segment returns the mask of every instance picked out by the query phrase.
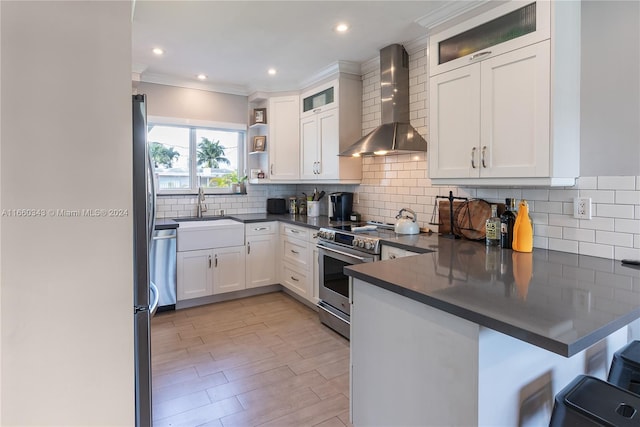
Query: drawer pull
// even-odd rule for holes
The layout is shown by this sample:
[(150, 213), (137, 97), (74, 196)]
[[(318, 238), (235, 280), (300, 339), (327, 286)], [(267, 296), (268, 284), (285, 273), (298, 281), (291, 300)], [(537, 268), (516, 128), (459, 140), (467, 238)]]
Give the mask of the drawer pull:
[(290, 276), (290, 278), (294, 281), (298, 282), (300, 280), (294, 277), (295, 276)]
[(479, 52), (472, 55), (469, 58), (470, 61), (484, 56), (489, 55), (493, 52), (489, 51), (482, 51), (484, 52)]
[(293, 233), (298, 234), (300, 233), (300, 231), (293, 229), (289, 230)]
[(297, 254), (295, 255), (299, 254), (299, 252), (291, 249), (290, 251), (295, 254)]
[(253, 229), (255, 230), (253, 231), (259, 231), (268, 230), (268, 227), (258, 227)]

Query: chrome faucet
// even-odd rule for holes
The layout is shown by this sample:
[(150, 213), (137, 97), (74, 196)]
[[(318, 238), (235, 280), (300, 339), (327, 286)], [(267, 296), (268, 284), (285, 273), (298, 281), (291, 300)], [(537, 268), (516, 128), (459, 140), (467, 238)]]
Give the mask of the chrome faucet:
[(198, 219), (203, 217), (203, 213), (207, 211), (207, 209), (206, 204), (202, 204), (205, 200), (205, 196), (204, 191), (202, 187), (199, 187), (197, 201), (197, 215)]

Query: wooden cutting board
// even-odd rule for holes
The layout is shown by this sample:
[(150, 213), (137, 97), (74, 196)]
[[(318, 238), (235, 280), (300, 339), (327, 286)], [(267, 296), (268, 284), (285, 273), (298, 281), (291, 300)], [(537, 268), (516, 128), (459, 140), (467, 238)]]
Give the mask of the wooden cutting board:
[[(451, 230), (450, 217), (450, 202), (447, 200), (440, 200), (438, 206), (438, 214), (439, 218), (438, 225), (438, 232), (441, 234), (449, 234)], [(455, 211), (465, 202), (459, 201), (454, 201), (454, 223), (455, 221)]]
[(487, 219), (491, 217), (491, 207), (489, 203), (480, 199), (466, 201), (454, 212), (454, 233), (471, 240), (480, 240), (486, 238), (486, 233), (485, 224)]
[[(467, 201), (454, 201), (454, 215), (453, 234), (472, 240), (482, 240), (486, 237), (485, 226), (486, 220), (491, 216), (491, 204), (485, 200), (479, 199), (474, 199)], [(450, 202), (447, 200), (439, 201), (438, 210), (439, 208), (439, 233), (443, 234), (447, 234), (451, 231), (450, 218)], [(504, 204), (498, 204), (498, 216), (504, 211)]]

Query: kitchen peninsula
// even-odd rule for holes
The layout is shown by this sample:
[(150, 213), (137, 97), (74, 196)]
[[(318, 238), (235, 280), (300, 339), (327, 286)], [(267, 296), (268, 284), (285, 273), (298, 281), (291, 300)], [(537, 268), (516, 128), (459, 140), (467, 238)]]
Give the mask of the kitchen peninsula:
[(577, 375), (585, 372), (601, 377), (605, 376), (613, 353), (627, 342), (627, 325), (640, 317), (640, 269), (623, 266), (618, 261), (537, 249), (529, 254), (484, 247), (481, 243), (439, 238), (437, 252), (398, 259), (348, 267), (344, 271), (352, 277), (351, 337), (353, 425), (515, 425), (534, 420), (548, 423), (553, 396)]

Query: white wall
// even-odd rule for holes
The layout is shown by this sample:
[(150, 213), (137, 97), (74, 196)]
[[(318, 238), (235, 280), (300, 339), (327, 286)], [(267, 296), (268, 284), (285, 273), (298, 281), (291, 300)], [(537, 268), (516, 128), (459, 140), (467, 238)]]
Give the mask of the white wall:
[[(132, 217), (63, 217), (52, 214), (51, 209), (118, 208), (131, 210), (131, 4), (127, 2), (0, 2), (2, 50), (1, 67), (1, 163), (0, 168), (2, 203), (1, 267), (1, 369), (2, 425), (131, 426), (134, 420), (133, 322), (132, 297)], [(12, 210), (43, 209), (43, 216), (14, 216)]]
[(640, 50), (637, 45), (640, 38), (640, 1), (587, 1), (582, 3), (582, 23), (581, 128), (581, 175), (586, 176), (609, 175), (640, 175)]
[(248, 98), (244, 96), (220, 93), (194, 89), (140, 82), (136, 84), (137, 92), (141, 94), (146, 94), (148, 103), (148, 115), (176, 118), (185, 118), (193, 120), (201, 120), (213, 122), (242, 123), (246, 124), (248, 120)]

